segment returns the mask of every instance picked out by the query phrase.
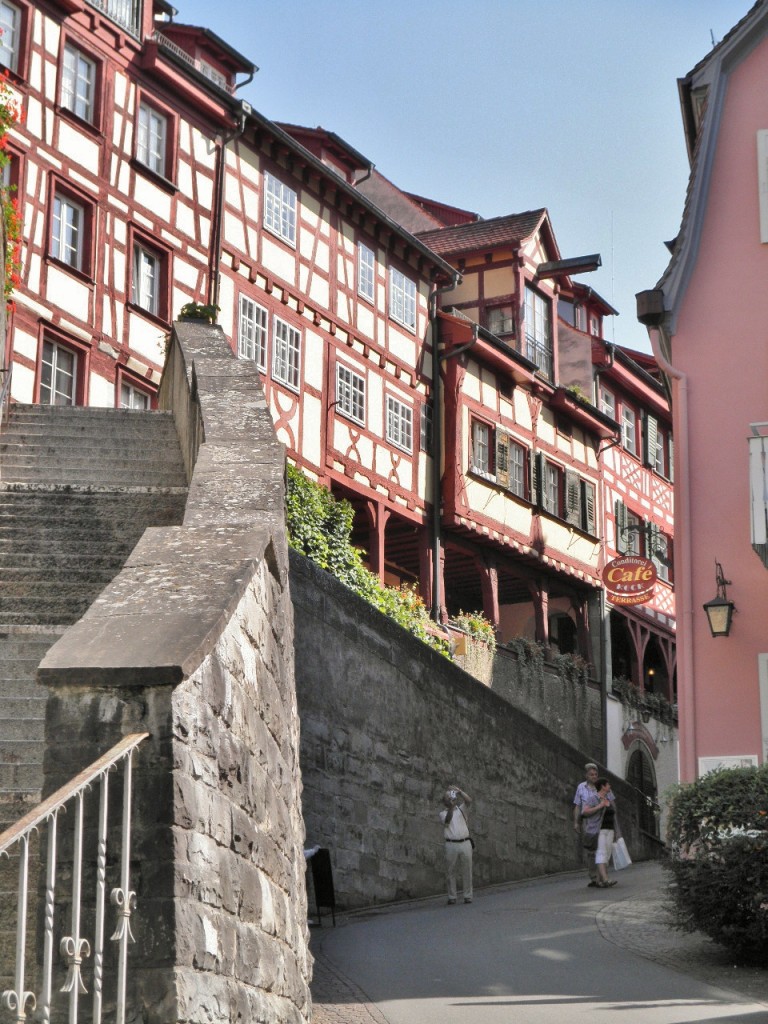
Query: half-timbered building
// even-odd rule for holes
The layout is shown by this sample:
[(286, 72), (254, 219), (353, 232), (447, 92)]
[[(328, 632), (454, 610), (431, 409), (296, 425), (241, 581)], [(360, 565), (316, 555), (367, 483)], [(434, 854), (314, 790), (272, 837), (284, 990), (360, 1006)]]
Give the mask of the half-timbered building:
[[(257, 68), (208, 29), (180, 24), (166, 0), (0, 0), (1, 54), (25, 121), (13, 130), (8, 183), (16, 187), (23, 224), (22, 280), (15, 296), (3, 365), (13, 368), (12, 397), (21, 402), (147, 407), (153, 404), (170, 323), (188, 303), (218, 308), (218, 320), (239, 357), (256, 361), (278, 434), (293, 460), (355, 507), (355, 539), (386, 584), (412, 583), (442, 622), (461, 610), (484, 610), (502, 641), (523, 634), (564, 653), (580, 653), (601, 679), (607, 665), (601, 573), (606, 558), (626, 545), (646, 542), (666, 568), (672, 520), (658, 459), (672, 457), (661, 393), (650, 364), (602, 342), (602, 320), (616, 311), (576, 279), (599, 265), (599, 257), (562, 258), (546, 209), (483, 220), (476, 213), (403, 192), (332, 131), (274, 123), (237, 95)], [(672, 675), (672, 597), (663, 589), (658, 603), (637, 618), (625, 615), (611, 635), (629, 671), (648, 686), (665, 685)], [(641, 454), (641, 409), (652, 417), (661, 454), (652, 465)], [(631, 450), (627, 408), (637, 416), (636, 451)]]

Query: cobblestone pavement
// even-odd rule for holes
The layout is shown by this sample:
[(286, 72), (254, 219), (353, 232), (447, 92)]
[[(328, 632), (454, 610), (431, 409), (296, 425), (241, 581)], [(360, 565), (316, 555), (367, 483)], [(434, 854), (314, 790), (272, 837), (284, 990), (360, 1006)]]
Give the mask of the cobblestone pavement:
[(313, 1002), (312, 1024), (388, 1024), (386, 1019), (375, 1006), (368, 1002), (364, 993), (332, 965), (328, 961), (321, 953), (315, 953), (314, 975), (311, 987)]
[[(647, 959), (758, 1002), (768, 1003), (768, 969), (735, 965), (727, 951), (699, 934), (687, 935), (671, 927), (665, 906), (665, 878), (662, 868), (656, 864), (642, 864), (635, 867), (641, 886), (633, 885), (634, 893), (603, 906), (596, 915), (596, 924), (604, 939)], [(324, 957), (320, 946), (321, 934), (314, 931), (311, 944), (315, 958), (314, 975), (311, 988), (313, 999), (313, 1024), (388, 1024), (387, 1020), (356, 985)]]

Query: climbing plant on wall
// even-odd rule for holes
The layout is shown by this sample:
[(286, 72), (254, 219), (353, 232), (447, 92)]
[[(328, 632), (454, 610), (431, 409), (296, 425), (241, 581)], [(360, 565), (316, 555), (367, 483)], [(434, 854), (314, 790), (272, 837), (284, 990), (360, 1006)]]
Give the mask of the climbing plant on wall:
[(296, 467), (289, 465), (286, 505), (289, 543), (295, 549), (305, 555), (379, 610), (444, 655), (449, 656), (448, 641), (435, 635), (425, 606), (415, 587), (406, 585), (397, 588), (382, 586), (377, 578), (364, 565), (362, 552), (350, 542), (354, 510), (349, 502), (336, 499), (328, 489), (311, 480)]
[[(0, 188), (0, 199), (5, 239), (4, 292), (6, 304), (11, 306), (13, 290), (20, 284), (21, 258), (21, 222), (14, 185)], [(16, 98), (8, 82), (8, 71), (0, 74), (0, 174), (10, 164), (11, 158), (8, 148), (9, 132), (14, 125), (22, 123), (22, 113)]]

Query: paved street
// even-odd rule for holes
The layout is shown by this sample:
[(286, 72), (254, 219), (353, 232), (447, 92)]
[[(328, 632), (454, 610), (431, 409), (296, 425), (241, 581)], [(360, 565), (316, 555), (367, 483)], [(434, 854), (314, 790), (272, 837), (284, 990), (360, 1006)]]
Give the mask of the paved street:
[(530, 1024), (562, 1024), (566, 1021), (620, 1021), (624, 1024), (676, 1024), (723, 1021), (733, 1024), (762, 1024), (768, 1017), (768, 970), (735, 967), (727, 953), (700, 936), (684, 936), (667, 926), (663, 905), (664, 872), (657, 864), (642, 864), (616, 875), (618, 886), (608, 890), (588, 889), (582, 876), (567, 875), (476, 891), (474, 904), (447, 907), (443, 899), (424, 900), (338, 918), (336, 928), (312, 929), (312, 947), (317, 959), (313, 986), (314, 1024)]

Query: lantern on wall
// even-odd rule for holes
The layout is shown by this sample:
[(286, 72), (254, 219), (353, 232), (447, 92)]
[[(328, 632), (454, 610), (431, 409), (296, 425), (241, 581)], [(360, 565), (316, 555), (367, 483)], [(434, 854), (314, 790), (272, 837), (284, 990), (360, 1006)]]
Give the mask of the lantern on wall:
[(726, 587), (732, 583), (724, 578), (723, 571), (720, 563), (716, 561), (716, 582), (717, 592), (715, 597), (703, 605), (708, 621), (712, 637), (728, 636), (730, 631), (733, 613), (735, 609), (734, 603), (728, 599)]

